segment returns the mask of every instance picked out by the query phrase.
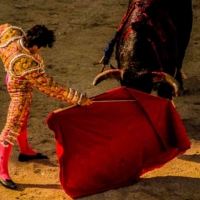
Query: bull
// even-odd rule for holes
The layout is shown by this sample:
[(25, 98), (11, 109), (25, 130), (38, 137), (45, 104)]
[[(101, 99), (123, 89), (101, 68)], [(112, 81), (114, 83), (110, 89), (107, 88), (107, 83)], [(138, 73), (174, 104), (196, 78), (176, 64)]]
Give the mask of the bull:
[[(182, 79), (182, 63), (187, 46), (189, 41), (192, 24), (192, 13), (191, 0), (129, 0), (129, 6), (115, 35), (109, 43), (104, 52), (104, 57), (98, 62), (104, 64), (100, 74), (97, 75), (93, 81), (93, 85), (97, 85), (104, 80), (111, 78), (117, 79), (121, 85), (147, 93), (151, 93), (156, 82), (158, 89), (158, 96), (169, 99), (172, 99), (173, 91), (177, 96), (183, 88)], [(116, 53), (115, 57), (118, 65), (117, 69), (110, 65), (112, 69), (104, 71), (104, 68), (109, 62), (114, 49), (116, 45)]]

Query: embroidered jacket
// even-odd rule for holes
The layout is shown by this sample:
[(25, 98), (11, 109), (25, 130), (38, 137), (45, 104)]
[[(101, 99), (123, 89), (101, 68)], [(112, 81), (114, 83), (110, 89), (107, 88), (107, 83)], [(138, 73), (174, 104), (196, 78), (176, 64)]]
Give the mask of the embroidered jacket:
[(8, 92), (23, 92), (32, 91), (33, 87), (35, 87), (50, 97), (54, 97), (63, 101), (70, 102), (68, 103), (75, 102), (80, 103), (82, 96), (83, 95), (74, 90), (56, 83), (53, 79), (46, 74), (45, 73), (43, 60), (39, 54), (31, 54), (29, 50), (24, 47), (22, 40), (25, 34), (21, 28), (9, 25), (10, 24), (5, 24), (0, 26), (0, 56), (4, 64), (5, 70), (10, 76), (8, 87)]
[(80, 104), (87, 99), (80, 93), (70, 88), (65, 87), (57, 83), (50, 77), (45, 73), (43, 59), (37, 54), (31, 54), (29, 50), (24, 47), (23, 42), (23, 38), (25, 35), (24, 31), (20, 28), (6, 24), (0, 26), (0, 56), (3, 62), (5, 69), (7, 73), (7, 88), (11, 98), (11, 101), (9, 106), (6, 124), (3, 129), (0, 136), (0, 143), (4, 146), (8, 146), (9, 143), (13, 145), (16, 139), (20, 133), (23, 125), (27, 118), (30, 108), (32, 97), (33, 88), (36, 88), (48, 96), (52, 97), (71, 103), (76, 103)]

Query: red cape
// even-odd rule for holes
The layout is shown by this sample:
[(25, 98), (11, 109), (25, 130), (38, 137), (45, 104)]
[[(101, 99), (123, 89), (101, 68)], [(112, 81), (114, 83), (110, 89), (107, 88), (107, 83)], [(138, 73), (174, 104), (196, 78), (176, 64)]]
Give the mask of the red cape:
[[(91, 105), (82, 107), (78, 106), (58, 112), (53, 112), (48, 116), (47, 121), (48, 127), (55, 132), (57, 154), (60, 167), (60, 182), (65, 192), (73, 198), (89, 195), (107, 190), (129, 185), (139, 180), (140, 176), (149, 171), (162, 166), (180, 154), (190, 148), (190, 142), (179, 115), (170, 101), (165, 99), (124, 87), (121, 87), (94, 97), (94, 100), (103, 102), (95, 102)], [(134, 100), (132, 101), (118, 101), (120, 100)], [(118, 100), (113, 103), (112, 100)]]

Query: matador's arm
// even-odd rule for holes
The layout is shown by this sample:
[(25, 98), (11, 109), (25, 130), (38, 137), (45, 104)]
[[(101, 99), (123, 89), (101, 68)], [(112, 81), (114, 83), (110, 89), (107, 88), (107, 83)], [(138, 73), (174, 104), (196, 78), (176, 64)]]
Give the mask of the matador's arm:
[(55, 82), (53, 78), (48, 76), (46, 73), (39, 73), (38, 71), (34, 71), (25, 75), (25, 79), (26, 79), (36, 88), (47, 95), (47, 96), (59, 99), (60, 100), (73, 104), (77, 104), (82, 105), (88, 98), (83, 95), (83, 94), (78, 92), (73, 89), (69, 88)]

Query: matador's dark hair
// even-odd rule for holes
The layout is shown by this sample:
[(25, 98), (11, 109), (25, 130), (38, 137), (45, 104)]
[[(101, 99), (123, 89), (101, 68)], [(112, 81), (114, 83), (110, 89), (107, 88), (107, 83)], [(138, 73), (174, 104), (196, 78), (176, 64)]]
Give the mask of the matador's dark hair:
[(47, 47), (52, 48), (53, 46), (53, 44), (56, 40), (54, 33), (54, 31), (50, 30), (44, 25), (36, 25), (34, 26), (26, 32), (26, 35), (24, 39), (25, 46), (29, 48), (35, 46), (33, 45), (37, 45), (39, 47), (37, 48), (43, 47)]

